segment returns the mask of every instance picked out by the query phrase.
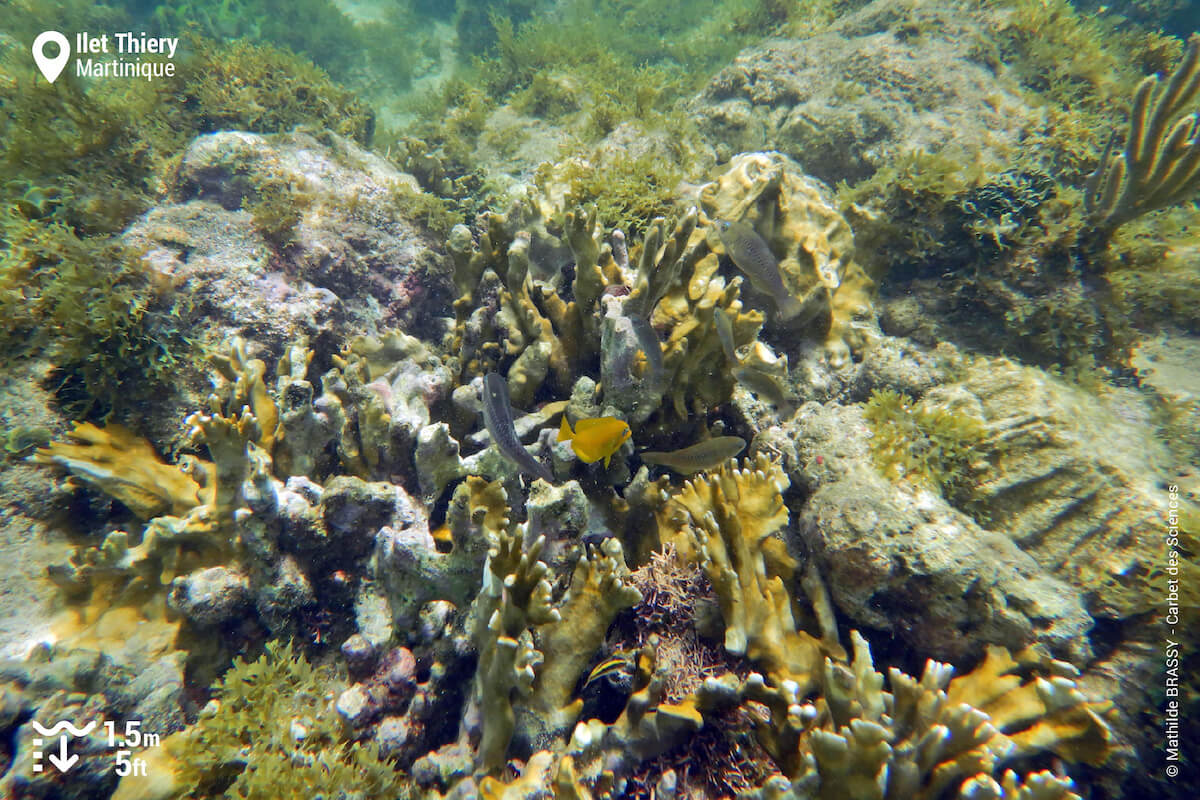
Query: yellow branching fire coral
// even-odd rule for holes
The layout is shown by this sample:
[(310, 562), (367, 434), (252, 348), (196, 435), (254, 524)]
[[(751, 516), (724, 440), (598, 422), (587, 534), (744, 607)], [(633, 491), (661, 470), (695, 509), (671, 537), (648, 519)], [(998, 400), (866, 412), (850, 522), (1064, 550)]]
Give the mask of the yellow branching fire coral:
[(675, 388), (670, 392), (671, 408), (678, 420), (724, 402), (732, 395), (734, 381), (728, 370), (712, 370), (709, 365), (721, 362), (723, 350), (715, 319), (718, 309), (729, 316), (736, 348), (754, 342), (761, 329), (764, 318), (761, 312), (745, 308), (740, 298), (741, 277), (727, 281), (719, 272), (719, 258), (709, 250), (696, 213), (692, 211), (663, 245), (658, 244), (664, 236), (662, 222), (657, 222), (648, 230), (640, 261), (633, 303), (643, 297), (640, 287), (644, 286), (654, 324), (668, 330), (663, 346), (663, 361), (667, 384)]
[[(775, 779), (771, 797), (826, 799), (881, 800), (886, 797), (935, 798), (958, 786), (962, 797), (1072, 797), (1069, 781), (1031, 775), (1028, 786), (1046, 794), (999, 794), (1018, 791), (1019, 781), (1014, 774), (1005, 775), (1003, 787), (991, 777), (1006, 761), (1046, 750), (1072, 761), (1100, 764), (1108, 755), (1110, 732), (1104, 718), (1112, 704), (1086, 701), (1068, 675), (1078, 676), (1069, 665), (1023, 653), (1016, 660), (1001, 648), (990, 648), (985, 661), (971, 673), (952, 679), (953, 668), (930, 660), (919, 680), (893, 668), (888, 671), (889, 691), (884, 689), (884, 676), (874, 670), (867, 642), (854, 632), (854, 660), (847, 665), (826, 661), (821, 675), (822, 696), (808, 704), (787, 685), (771, 686), (755, 674), (742, 687), (745, 696), (766, 706), (769, 718), (759, 724), (761, 738), (791, 783)], [(1051, 677), (1025, 677), (1030, 671)]]
[(203, 490), (193, 477), (177, 466), (164, 463), (149, 443), (121, 425), (114, 424), (101, 428), (89, 423), (77, 423), (65, 442), (54, 442), (38, 450), (31, 459), (37, 463), (57, 465), (66, 469), (75, 476), (117, 499), (141, 519), (147, 520), (162, 514), (182, 514), (201, 503)]
[(196, 461), (195, 472), (213, 494), (206, 518), (219, 529), (231, 531), (238, 511), (244, 506), (243, 484), (256, 475), (265, 478), (273, 472), (272, 453), (284, 437), (279, 408), (267, 389), (264, 380), (266, 369), (264, 361), (247, 358), (244, 342), (236, 338), (231, 345), (229, 359), (215, 359), (216, 367), (226, 382), (207, 397), (208, 412), (195, 412), (185, 420), (193, 446), (207, 448), (212, 463)]
[[(109, 533), (99, 547), (78, 548), (67, 565), (51, 570), (51, 577), (73, 595), (93, 589), (97, 581), (109, 582), (124, 592), (155, 591), (177, 575), (227, 559), (237, 545), (235, 531), (239, 511), (245, 509), (244, 487), (247, 481), (268, 482), (274, 469), (270, 453), (283, 450), (284, 434), (281, 411), (264, 383), (265, 363), (248, 357), (243, 341), (234, 339), (228, 356), (212, 359), (220, 378), (208, 401), (208, 412), (195, 412), (186, 420), (193, 445), (206, 448), (211, 460), (185, 454), (176, 466), (162, 462), (149, 443), (117, 424), (102, 429), (87, 423), (78, 425), (67, 443), (53, 443), (35, 454), (35, 462), (60, 466), (126, 504), (137, 516), (148, 521), (139, 538), (121, 530)], [(301, 378), (312, 355), (301, 342), (282, 359), (278, 370), (281, 394), (291, 381)]]
[(599, 247), (595, 216), (578, 212), (567, 217), (570, 246), (577, 248), (573, 300), (567, 303), (557, 296), (556, 277), (540, 259), (569, 252), (562, 240), (546, 232), (545, 224), (530, 204), (518, 203), (506, 214), (489, 214), (477, 247), (465, 226), (456, 226), (447, 244), (455, 263), (454, 282), (461, 296), (455, 301), (457, 347), (463, 380), (503, 367), (513, 402), (524, 407), (550, 374), (561, 392), (569, 392), (574, 376), (574, 367), (598, 346), (596, 337), (584, 336), (584, 317), (595, 311), (594, 304), (605, 284), (616, 280), (610, 249)]
[(473, 611), (476, 643), (479, 651), (474, 700), (479, 710), (481, 732), (476, 754), (476, 768), (487, 773), (505, 765), (510, 743), (516, 735), (525, 745), (543, 746), (568, 732), (582, 709), (582, 701), (573, 699), (577, 682), (604, 641), (605, 633), (618, 612), (635, 604), (641, 595), (631, 584), (620, 543), (613, 537), (579, 558), (568, 591), (558, 603), (552, 602), (549, 567), (541, 559), (545, 537), (526, 544), (524, 525), (497, 532), (484, 573), (484, 581)]
[(554, 657), (548, 659), (537, 676), (533, 694), (521, 710), (525, 729), (538, 732), (535, 738), (566, 730), (577, 720), (584, 703), (574, 696), (576, 684), (604, 642), (608, 627), (619, 612), (636, 604), (641, 598), (639, 591), (632, 585), (620, 543), (614, 538), (607, 538), (577, 562), (567, 592), (557, 607), (559, 619), (539, 629), (539, 646)]
[(479, 782), (480, 794), (485, 797), (508, 798), (547, 796), (559, 798), (621, 797), (626, 775), (639, 764), (649, 761), (682, 743), (704, 725), (704, 715), (728, 705), (731, 694), (715, 684), (691, 694), (676, 704), (665, 701), (666, 671), (656, 662), (654, 643), (649, 643), (636, 654), (632, 692), (618, 718), (609, 724), (595, 718), (577, 723), (568, 741), (550, 749), (539, 750), (529, 758), (520, 776), (506, 783), (488, 775)]
[(682, 489), (665, 500), (657, 514), (660, 542), (674, 547), (682, 560), (700, 564), (717, 594), (725, 623), (725, 650), (748, 657), (778, 679), (793, 682), (802, 693), (816, 686), (820, 667), (827, 654), (845, 657), (831, 630), (822, 640), (797, 629), (789, 589), (796, 565), (780, 535), (789, 518), (781, 496), (789, 482), (781, 468), (762, 455), (739, 468), (732, 462), (685, 483)]
[(523, 549), (519, 530), (502, 533), (490, 554), (479, 599), (474, 610), (476, 617), (476, 642), (480, 654), (476, 675), (475, 700), (480, 709), (482, 732), (476, 755), (476, 766), (484, 772), (503, 767), (516, 725), (514, 702), (531, 692), (537, 666), (544, 658), (532, 642), (532, 628), (561, 619), (551, 602), (551, 587), (547, 577), (550, 568), (540, 559), (544, 538)]
[(710, 679), (699, 694), (710, 702), (730, 690), (751, 708), (758, 740), (783, 775), (764, 784), (759, 796), (811, 800), (882, 800), (889, 797), (937, 798), (967, 782), (963, 797), (1073, 798), (1069, 780), (1033, 774), (1025, 785), (1014, 775), (992, 778), (1010, 760), (1048, 751), (1070, 761), (1096, 764), (1105, 760), (1111, 744), (1106, 717), (1112, 704), (1087, 701), (1073, 681), (1079, 674), (1072, 666), (1026, 650), (1014, 657), (1000, 647), (989, 647), (985, 660), (973, 671), (956, 679), (950, 666), (930, 661), (919, 680), (893, 668), (886, 676), (874, 670), (866, 640), (853, 631), (854, 658), (849, 661), (837, 641), (831, 608), (818, 576), (807, 569), (800, 583), (810, 597), (822, 639), (797, 629), (788, 589), (797, 565), (777, 536), (788, 520), (781, 496), (788, 483), (780, 468), (761, 455), (740, 469), (733, 462), (688, 482), (672, 495), (662, 487), (657, 515), (660, 540), (684, 561), (699, 564), (711, 583), (725, 621), (725, 650), (746, 657), (761, 670), (729, 689), (729, 680)]
[[(517, 202), (507, 214), (489, 214), (476, 242), (465, 225), (455, 228), (447, 245), (455, 260), (455, 281), (458, 291), (454, 345), (459, 383), (494, 370), (506, 377), (513, 404), (525, 408), (545, 383), (564, 398), (581, 376), (600, 377), (606, 402), (622, 410), (635, 429), (660, 411), (660, 423), (679, 422), (729, 400), (735, 383), (730, 370), (709, 368), (727, 359), (714, 317), (719, 310), (730, 319), (733, 349), (756, 343), (765, 315), (745, 306), (742, 275), (726, 278), (721, 267), (718, 219), (743, 219), (757, 228), (774, 254), (779, 255), (787, 289), (805, 304), (804, 320), (792, 321), (799, 335), (825, 340), (836, 363), (866, 346), (875, 331), (870, 280), (852, 259), (853, 243), (849, 226), (824, 197), (818, 185), (802, 177), (798, 167), (778, 154), (752, 154), (736, 158), (728, 172), (699, 190), (700, 208), (689, 209), (673, 222), (658, 217), (647, 225), (643, 240), (627, 251), (623, 233), (603, 231), (592, 210), (572, 209), (544, 218), (537, 197)], [(573, 276), (561, 268), (572, 264)]]

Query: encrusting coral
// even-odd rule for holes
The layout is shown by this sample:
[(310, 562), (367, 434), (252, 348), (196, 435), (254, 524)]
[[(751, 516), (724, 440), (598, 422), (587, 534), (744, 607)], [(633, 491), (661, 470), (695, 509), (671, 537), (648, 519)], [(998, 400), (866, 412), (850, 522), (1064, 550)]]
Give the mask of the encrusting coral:
[(796, 163), (779, 153), (746, 153), (736, 156), (720, 179), (701, 188), (700, 199), (704, 211), (713, 219), (749, 222), (778, 258), (785, 288), (804, 308), (797, 321), (805, 335), (823, 340), (832, 363), (845, 365), (851, 352), (861, 352), (876, 334), (872, 301), (874, 282), (854, 260), (853, 234), (846, 219), (836, 210), (820, 183), (806, 176)]

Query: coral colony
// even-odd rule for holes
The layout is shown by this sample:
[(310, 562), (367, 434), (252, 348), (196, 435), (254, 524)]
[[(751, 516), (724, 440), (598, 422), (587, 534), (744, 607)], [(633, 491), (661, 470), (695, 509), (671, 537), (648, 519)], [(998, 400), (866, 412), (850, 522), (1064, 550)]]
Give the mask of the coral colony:
[[(1133, 3), (1120, 26), (1056, 0), (963, 4), (918, 0), (809, 0), (799, 3), (394, 3), (396, 19), (349, 19), (333, 3), (306, 0), (283, 27), (269, 2), (63, 5), (81, 72), (47, 83), (5, 42), (44, 28), (25, 2), (0, 27), (0, 284), (4, 523), (17, 565), (0, 572), (0, 596), (37, 597), (0, 618), (0, 794), (17, 798), (760, 798), (764, 800), (1065, 800), (1182, 796), (1194, 738), (1198, 530), (1196, 191), (1200, 190), (1200, 40), (1153, 31), (1177, 23), (1177, 6)], [(43, 758), (41, 727), (61, 719), (81, 728), (69, 770)]]

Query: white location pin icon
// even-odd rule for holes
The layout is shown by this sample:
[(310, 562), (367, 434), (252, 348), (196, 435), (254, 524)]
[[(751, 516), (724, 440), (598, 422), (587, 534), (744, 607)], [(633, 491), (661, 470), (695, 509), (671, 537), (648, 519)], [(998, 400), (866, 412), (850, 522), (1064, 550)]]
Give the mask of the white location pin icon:
[[(60, 32), (49, 30), (38, 35), (34, 41), (32, 48), (32, 52), (37, 66), (48, 82), (53, 83), (62, 72), (70, 58), (70, 46), (67, 37)], [(44, 51), (47, 44), (53, 42), (59, 46), (59, 54), (52, 58), (46, 56)]]

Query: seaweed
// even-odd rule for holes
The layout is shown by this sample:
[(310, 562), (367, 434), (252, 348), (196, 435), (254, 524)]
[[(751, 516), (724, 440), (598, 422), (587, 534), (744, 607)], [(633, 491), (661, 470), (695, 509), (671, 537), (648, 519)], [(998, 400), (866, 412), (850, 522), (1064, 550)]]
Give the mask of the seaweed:
[(331, 80), (324, 71), (296, 55), (268, 44), (255, 44), (240, 40), (225, 45), (197, 37), (189, 37), (181, 46), (188, 55), (179, 65), (176, 77), (165, 90), (162, 108), (176, 112), (169, 121), (191, 135), (220, 130), (244, 130), (259, 133), (287, 131), (299, 125), (308, 125), (352, 138), (364, 146), (369, 145), (374, 132), (374, 112), (351, 92)]
[(650, 221), (657, 217), (669, 217), (676, 204), (675, 188), (684, 175), (681, 167), (664, 159), (648, 154), (631, 159), (617, 158), (595, 163), (576, 158), (564, 160), (557, 165), (546, 163), (535, 174), (535, 184), (542, 186), (552, 180), (565, 184), (570, 196), (578, 203), (595, 206), (599, 221), (607, 228), (617, 228), (635, 237), (640, 237)]
[(876, 466), (888, 479), (903, 480), (940, 491), (946, 499), (959, 506), (970, 506), (968, 492), (973, 474), (972, 462), (983, 439), (983, 424), (980, 419), (964, 411), (913, 399), (890, 389), (874, 390), (864, 407), (865, 417), (872, 429), (871, 450)]
[(295, 243), (295, 230), (311, 200), (310, 196), (302, 191), (291, 177), (275, 174), (265, 174), (256, 181), (252, 201), (249, 195), (243, 199), (243, 207), (251, 213), (254, 226), (267, 242), (277, 249), (284, 249)]
[(128, 412), (138, 401), (150, 397), (176, 378), (181, 362), (189, 358), (193, 345), (183, 332), (192, 310), (185, 297), (172, 294), (170, 282), (144, 267), (139, 254), (109, 236), (80, 237), (63, 222), (27, 220), (12, 208), (0, 220), (0, 305), (6, 324), (0, 340), (4, 360), (43, 354), (53, 363), (57, 398), (76, 417)]
[(197, 725), (173, 745), (188, 798), (231, 796), (252, 800), (263, 798), (323, 796), (408, 797), (407, 781), (371, 746), (345, 742), (341, 720), (328, 696), (340, 683), (333, 669), (313, 666), (289, 644), (273, 643), (254, 661), (238, 659), (214, 687), (214, 699), (202, 711)]
[[(113, 235), (153, 203), (162, 177), (194, 136), (215, 130), (236, 129), (270, 133), (308, 124), (369, 143), (375, 120), (369, 108), (316, 67), (282, 49), (239, 41), (225, 46), (192, 35), (185, 40), (175, 76), (150, 82), (102, 81), (88, 83), (68, 75), (51, 85), (36, 77), (28, 64), (12, 67), (12, 80), (0, 80), (0, 166), (9, 178), (0, 185), (0, 306), (7, 323), (0, 337), (7, 358), (44, 355), (54, 363), (57, 398), (73, 416), (122, 414), (178, 377), (178, 369), (196, 355), (184, 332), (191, 310), (185, 300), (172, 295), (168, 279), (145, 268), (139, 254), (122, 245)], [(278, 248), (289, 244), (304, 200), (293, 186), (267, 182), (250, 209), (262, 234)], [(18, 7), (11, 23), (20, 30), (34, 11)]]
[(284, 48), (313, 62), (341, 81), (364, 87), (370, 82), (381, 82), (394, 89), (406, 88), (412, 75), (414, 48), (404, 42), (413, 20), (401, 4), (394, 4), (387, 20), (356, 24), (331, 0), (185, 0), (176, 2), (154, 4), (148, 20), (150, 29), (170, 36), (189, 29), (217, 42), (235, 40)]
[[(514, 111), (553, 122), (578, 141), (561, 159), (591, 151), (597, 141), (629, 122), (646, 131), (665, 130), (673, 137), (689, 140), (693, 124), (680, 110), (681, 102), (742, 47), (803, 17), (805, 9), (831, 5), (825, 0), (795, 6), (770, 0), (751, 0), (730, 4), (696, 0), (674, 4), (651, 0), (626, 3), (613, 0), (577, 0), (533, 13), (534, 3), (509, 3), (485, 17), (485, 10), (464, 6), (458, 16), (460, 65), (454, 78), (437, 91), (423, 94), (406, 103), (415, 121), (404, 130), (404, 137), (422, 141), (426, 153), (437, 158), (445, 175), (455, 179), (478, 171), (476, 148), (490, 113), (500, 105), (509, 104)], [(498, 152), (514, 151), (519, 140), (516, 127), (511, 134), (494, 133), (487, 143)], [(629, 197), (618, 202), (623, 219), (631, 216)], [(647, 186), (657, 200), (666, 184), (658, 181)], [(422, 179), (423, 187), (443, 193), (439, 187)]]

